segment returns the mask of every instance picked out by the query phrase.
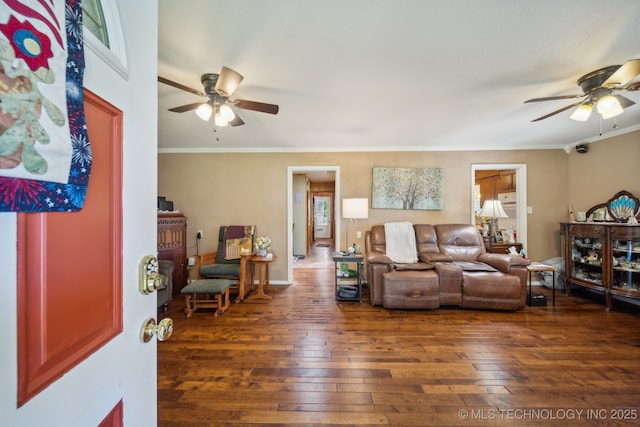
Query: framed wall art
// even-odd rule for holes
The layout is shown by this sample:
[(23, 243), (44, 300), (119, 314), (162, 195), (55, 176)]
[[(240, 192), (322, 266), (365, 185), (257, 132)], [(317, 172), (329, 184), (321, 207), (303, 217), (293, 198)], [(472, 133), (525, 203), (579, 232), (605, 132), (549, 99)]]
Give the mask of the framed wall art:
[(443, 206), (444, 171), (440, 168), (401, 168), (373, 167), (372, 208), (389, 209), (420, 210), (441, 210)]

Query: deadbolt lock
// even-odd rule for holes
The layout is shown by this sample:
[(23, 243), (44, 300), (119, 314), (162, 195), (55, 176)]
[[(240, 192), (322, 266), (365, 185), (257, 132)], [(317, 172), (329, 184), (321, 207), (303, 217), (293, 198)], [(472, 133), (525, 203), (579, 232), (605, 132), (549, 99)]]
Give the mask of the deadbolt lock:
[(158, 271), (158, 260), (153, 256), (145, 256), (142, 261), (139, 268), (139, 287), (141, 292), (145, 294), (149, 294), (154, 292), (160, 287), (161, 281), (160, 275)]
[(155, 318), (149, 318), (143, 325), (141, 332), (141, 338), (144, 343), (148, 342), (152, 339), (154, 334), (156, 334), (158, 341), (164, 341), (168, 339), (172, 334), (173, 330), (173, 320), (170, 318), (165, 318), (156, 324)]

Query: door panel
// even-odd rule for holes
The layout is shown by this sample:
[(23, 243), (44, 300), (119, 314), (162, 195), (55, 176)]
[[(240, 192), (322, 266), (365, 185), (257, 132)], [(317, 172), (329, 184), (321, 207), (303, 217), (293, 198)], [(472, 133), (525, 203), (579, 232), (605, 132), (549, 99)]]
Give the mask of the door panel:
[(122, 112), (91, 93), (85, 90), (85, 112), (93, 159), (90, 180), (83, 210), (70, 213), (18, 213), (18, 401), (20, 406), (94, 352), (122, 331), (122, 205), (121, 200), (122, 154)]

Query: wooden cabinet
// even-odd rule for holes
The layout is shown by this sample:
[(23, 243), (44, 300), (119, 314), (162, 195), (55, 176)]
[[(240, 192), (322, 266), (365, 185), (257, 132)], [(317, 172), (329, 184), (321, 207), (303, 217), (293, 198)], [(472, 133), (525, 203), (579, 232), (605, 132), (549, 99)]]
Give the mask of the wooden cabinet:
[[(612, 305), (612, 295), (618, 295), (630, 298), (640, 299), (640, 226), (636, 225), (615, 223), (572, 223), (561, 223), (565, 244), (565, 258), (566, 280), (569, 284), (573, 284), (603, 292), (605, 296), (607, 310)], [(570, 293), (570, 286), (566, 286), (567, 295)]]
[(482, 170), (476, 171), (475, 182), (480, 187), (481, 205), (482, 206), (486, 200), (498, 198), (499, 193), (516, 192), (516, 170)]
[(497, 192), (500, 193), (512, 192), (516, 191), (516, 175), (515, 170), (501, 170), (499, 175), (496, 179), (498, 180), (497, 185)]
[(186, 286), (187, 282), (186, 227), (187, 229), (187, 218), (180, 213), (158, 213), (158, 235), (157, 239), (158, 255), (158, 260), (168, 260), (173, 261), (175, 268), (173, 272), (173, 295), (180, 294), (181, 289)]

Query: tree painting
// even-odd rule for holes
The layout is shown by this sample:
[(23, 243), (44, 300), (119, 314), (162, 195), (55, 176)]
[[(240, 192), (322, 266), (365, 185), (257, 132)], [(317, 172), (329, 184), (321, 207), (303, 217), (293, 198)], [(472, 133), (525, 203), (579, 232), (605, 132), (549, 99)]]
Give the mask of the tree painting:
[(443, 185), (444, 171), (440, 168), (393, 168), (373, 167), (373, 176), (372, 208), (379, 208), (413, 210), (441, 210), (443, 203)]

